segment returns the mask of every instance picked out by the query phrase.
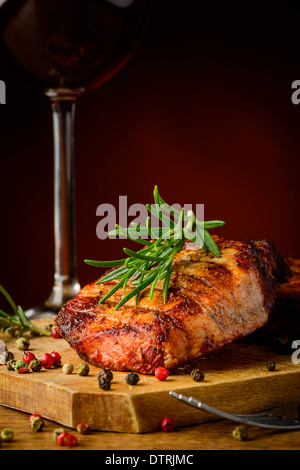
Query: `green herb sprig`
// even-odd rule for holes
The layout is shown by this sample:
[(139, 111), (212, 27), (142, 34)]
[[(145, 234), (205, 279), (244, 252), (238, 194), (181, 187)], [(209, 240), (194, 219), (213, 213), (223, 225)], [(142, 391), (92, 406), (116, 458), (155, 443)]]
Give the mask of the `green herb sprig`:
[(6, 331), (7, 328), (12, 327), (18, 329), (18, 336), (22, 336), (26, 331), (32, 331), (40, 335), (45, 336), (50, 336), (51, 333), (43, 329), (39, 328), (35, 325), (27, 318), (23, 309), (19, 306), (17, 306), (11, 297), (5, 289), (0, 285), (0, 291), (4, 296), (7, 300), (12, 308), (15, 316), (9, 314), (0, 309), (0, 330)]
[[(199, 221), (191, 210), (186, 215), (184, 208), (180, 211), (166, 203), (159, 194), (157, 186), (154, 187), (154, 205), (146, 205), (150, 214), (147, 218), (145, 226), (133, 223), (127, 228), (123, 228), (116, 224), (116, 229), (108, 234), (111, 236), (123, 236), (144, 246), (144, 248), (136, 252), (124, 247), (127, 258), (111, 261), (99, 261), (85, 260), (86, 264), (97, 267), (116, 268), (95, 283), (100, 284), (115, 280), (119, 281), (107, 294), (100, 299), (99, 303), (102, 304), (120, 289), (125, 290), (129, 281), (134, 288), (120, 300), (114, 309), (117, 310), (134, 297), (137, 304), (142, 291), (151, 285), (149, 300), (152, 300), (157, 282), (164, 280), (163, 287), (163, 298), (166, 302), (175, 255), (182, 250), (187, 240), (199, 244), (205, 251), (209, 251), (216, 257), (220, 257), (220, 249), (208, 231), (215, 228), (225, 226), (225, 221), (211, 221), (207, 222)], [(151, 227), (151, 215), (160, 220), (163, 227)]]

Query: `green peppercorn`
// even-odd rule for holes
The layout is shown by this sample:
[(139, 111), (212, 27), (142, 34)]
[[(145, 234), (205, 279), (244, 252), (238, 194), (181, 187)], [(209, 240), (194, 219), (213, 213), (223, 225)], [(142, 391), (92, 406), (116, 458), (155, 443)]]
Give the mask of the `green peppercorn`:
[(33, 417), (30, 421), (30, 425), (31, 429), (35, 431), (36, 432), (41, 432), (43, 429), (45, 424), (43, 420), (39, 417)]
[(103, 390), (107, 391), (110, 390), (111, 386), (111, 381), (104, 377), (100, 377), (102, 378), (99, 378), (98, 383), (99, 383), (99, 387)]
[(29, 367), (32, 371), (33, 372), (39, 372), (41, 371), (43, 366), (41, 361), (38, 359), (36, 358), (29, 362)]
[(57, 437), (60, 435), (58, 434), (64, 433), (67, 431), (63, 428), (56, 428), (53, 432), (53, 439), (56, 444), (57, 442)]
[(10, 361), (14, 359), (14, 355), (13, 353), (9, 351), (4, 351), (0, 356), (0, 363), (4, 365), (6, 365), (8, 361)]
[(76, 370), (76, 373), (81, 376), (87, 376), (89, 373), (89, 365), (84, 363), (83, 363), (79, 365)]
[(269, 361), (266, 366), (269, 371), (272, 372), (276, 370), (276, 363), (273, 361)]
[(195, 382), (203, 382), (205, 378), (205, 376), (204, 372), (203, 372), (198, 369), (196, 369), (192, 371), (191, 374), (192, 377)]
[(1, 430), (0, 437), (2, 441), (6, 442), (10, 442), (12, 441), (14, 437), (14, 433), (12, 429), (8, 428), (4, 428), (6, 429)]
[(18, 371), (18, 369), (28, 368), (28, 364), (21, 360), (17, 360), (19, 361), (16, 361), (15, 366), (15, 370)]
[(111, 370), (107, 368), (106, 368), (102, 370), (101, 370), (98, 375), (98, 381), (101, 378), (105, 378), (110, 381), (114, 380), (113, 379), (113, 374)]
[(16, 345), (17, 349), (22, 350), (27, 350), (29, 348), (30, 344), (30, 340), (24, 337), (21, 337), (16, 340)]
[(248, 440), (249, 435), (248, 432), (248, 428), (245, 426), (239, 426), (233, 430), (233, 435), (234, 439), (240, 441), (244, 441)]
[(139, 382), (140, 378), (138, 374), (134, 372), (129, 374), (128, 374), (125, 379), (128, 384), (131, 385), (135, 385)]
[(15, 370), (16, 360), (11, 360), (6, 363), (7, 369), (7, 370), (11, 371), (14, 371)]

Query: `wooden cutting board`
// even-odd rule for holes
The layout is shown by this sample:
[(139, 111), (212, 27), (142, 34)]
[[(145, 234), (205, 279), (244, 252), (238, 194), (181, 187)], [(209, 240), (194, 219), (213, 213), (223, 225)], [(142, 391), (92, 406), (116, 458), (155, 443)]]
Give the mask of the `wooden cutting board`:
[[(76, 372), (70, 375), (64, 375), (61, 368), (44, 370), (38, 373), (19, 374), (14, 371), (8, 371), (5, 365), (0, 367), (0, 403), (5, 406), (14, 408), (29, 413), (37, 413), (62, 425), (74, 427), (81, 422), (89, 423), (92, 429), (130, 433), (141, 433), (152, 432), (160, 429), (161, 419), (168, 416), (173, 418), (176, 426), (188, 425), (211, 420), (212, 416), (183, 404), (168, 395), (170, 390), (194, 397), (212, 406), (219, 407), (228, 412), (253, 412), (277, 405), (300, 395), (300, 366), (292, 363), (291, 356), (276, 355), (271, 346), (235, 343), (201, 360), (198, 365), (205, 372), (206, 380), (201, 383), (194, 382), (188, 371), (181, 370), (175, 375), (170, 375), (164, 383), (151, 376), (142, 376), (137, 386), (129, 386), (125, 381), (126, 373), (115, 372), (110, 391), (100, 390), (97, 379), (98, 368), (90, 366), (90, 374), (86, 377), (77, 376)], [(45, 352), (57, 351), (62, 355), (62, 363), (72, 362), (75, 369), (82, 361), (63, 339), (39, 337), (30, 340), (30, 349), (38, 358)], [(7, 335), (1, 334), (0, 339), (6, 342), (8, 349), (14, 353), (16, 359), (22, 359), (22, 352), (15, 348), (15, 339), (7, 339)], [(274, 373), (267, 370), (266, 364), (270, 360), (277, 362), (277, 369)]]

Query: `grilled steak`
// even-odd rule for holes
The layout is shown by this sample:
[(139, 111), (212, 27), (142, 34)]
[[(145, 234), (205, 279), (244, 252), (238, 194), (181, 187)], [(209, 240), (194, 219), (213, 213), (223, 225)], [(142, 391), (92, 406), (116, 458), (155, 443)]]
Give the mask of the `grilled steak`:
[(131, 288), (126, 291), (119, 290), (103, 304), (99, 305), (99, 300), (114, 286), (117, 281), (97, 285), (93, 282), (84, 287), (76, 297), (68, 302), (61, 310), (55, 320), (55, 324), (60, 333), (77, 352), (81, 358), (94, 365), (120, 371), (133, 371), (151, 375), (157, 367), (162, 366), (169, 369), (188, 363), (251, 333), (266, 324), (278, 287), (290, 276), (289, 269), (273, 243), (266, 241), (229, 241), (215, 237), (221, 251), (221, 258), (216, 258), (211, 254), (206, 255), (194, 245), (188, 245), (175, 257), (167, 301), (164, 305), (162, 294), (162, 285), (157, 285), (152, 301), (149, 301), (149, 289), (142, 292), (137, 307), (134, 298), (118, 310), (113, 310), (117, 303)]
[[(292, 343), (300, 338), (300, 260), (287, 255), (285, 260), (289, 267), (292, 275), (290, 279), (282, 285), (276, 297), (275, 304), (269, 316), (269, 319), (266, 325), (255, 332), (247, 338), (247, 342), (262, 343), (277, 343), (276, 340), (280, 340), (277, 349), (285, 351), (292, 356), (293, 350), (291, 347)], [(284, 340), (282, 347), (279, 344)]]

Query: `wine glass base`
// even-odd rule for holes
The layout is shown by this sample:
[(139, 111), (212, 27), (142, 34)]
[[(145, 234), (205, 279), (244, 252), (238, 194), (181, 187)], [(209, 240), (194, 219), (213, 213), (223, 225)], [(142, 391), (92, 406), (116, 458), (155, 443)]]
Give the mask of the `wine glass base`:
[(49, 318), (50, 319), (54, 319), (57, 315), (60, 310), (60, 308), (52, 308), (42, 304), (42, 305), (26, 310), (25, 313), (26, 317), (31, 320), (40, 319), (45, 319)]

